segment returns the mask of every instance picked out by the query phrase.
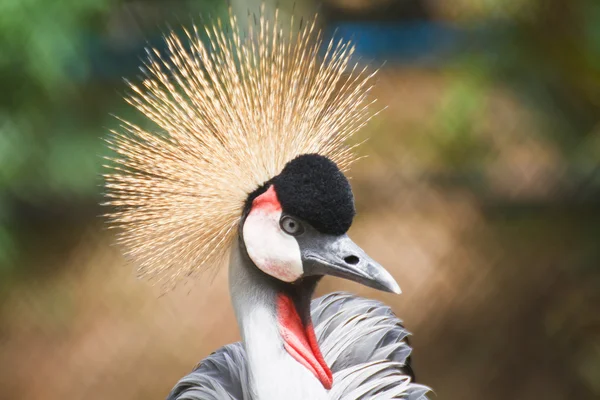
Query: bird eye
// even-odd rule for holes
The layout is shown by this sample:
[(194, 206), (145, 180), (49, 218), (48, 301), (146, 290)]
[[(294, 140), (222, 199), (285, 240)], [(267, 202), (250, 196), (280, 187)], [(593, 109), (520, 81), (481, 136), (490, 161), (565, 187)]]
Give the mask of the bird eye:
[(300, 222), (293, 218), (288, 216), (281, 217), (280, 224), (281, 228), (288, 234), (294, 236), (299, 235), (304, 232), (304, 228)]

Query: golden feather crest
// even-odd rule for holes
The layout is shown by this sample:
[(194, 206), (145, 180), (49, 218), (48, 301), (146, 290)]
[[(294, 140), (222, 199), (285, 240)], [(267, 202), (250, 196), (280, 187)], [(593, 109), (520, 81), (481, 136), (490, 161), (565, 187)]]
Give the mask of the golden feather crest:
[(126, 254), (138, 265), (139, 274), (170, 285), (207, 267), (221, 265), (235, 237), (243, 205), (249, 193), (280, 172), (287, 162), (301, 154), (316, 153), (329, 157), (344, 171), (355, 159), (353, 148), (345, 142), (367, 122), (371, 115), (367, 94), (371, 86), (371, 75), (350, 62), (354, 49), (350, 43), (340, 40), (324, 43), (315, 19), (299, 29), (294, 29), (294, 18), (290, 22), (292, 29), (282, 30), (276, 13), (272, 22), (262, 16), (243, 36), (235, 17), (231, 15), (228, 28), (220, 22), (204, 30), (208, 40), (204, 41), (197, 28), (185, 32), (184, 40), (173, 33), (166, 36), (167, 55), (150, 49), (143, 69), (145, 77), (140, 84), (130, 84), (131, 93), (126, 100), (157, 126), (155, 133), (123, 120), (120, 131), (111, 131), (110, 146), (117, 155), (111, 159), (110, 172), (106, 174), (107, 203), (113, 211), (108, 214), (112, 227), (119, 228), (118, 240), (124, 246)]

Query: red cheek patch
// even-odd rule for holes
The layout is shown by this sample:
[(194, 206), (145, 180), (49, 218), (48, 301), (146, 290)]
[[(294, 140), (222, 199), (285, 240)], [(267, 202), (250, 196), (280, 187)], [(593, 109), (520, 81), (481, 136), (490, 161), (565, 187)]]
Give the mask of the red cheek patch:
[(281, 211), (282, 207), (278, 199), (273, 185), (271, 185), (268, 190), (259, 196), (254, 199), (252, 203), (252, 210), (261, 210), (265, 212), (276, 212)]
[(277, 315), (280, 333), (283, 340), (285, 349), (292, 357), (315, 375), (327, 390), (331, 389), (333, 381), (331, 372), (322, 355), (316, 339), (314, 329), (311, 322), (305, 328), (292, 300), (286, 295), (280, 294), (277, 299)]

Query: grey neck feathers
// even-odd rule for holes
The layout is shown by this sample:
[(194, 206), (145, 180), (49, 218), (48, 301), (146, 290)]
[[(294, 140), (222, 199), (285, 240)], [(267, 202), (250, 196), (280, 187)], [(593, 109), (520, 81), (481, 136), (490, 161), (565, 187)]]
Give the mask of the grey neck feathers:
[(232, 247), (229, 272), (230, 292), (243, 343), (247, 356), (250, 381), (250, 392), (253, 400), (304, 400), (308, 399), (319, 400), (328, 398), (327, 392), (317, 378), (307, 369), (288, 354), (284, 347), (279, 331), (276, 308), (276, 297), (281, 290), (285, 290), (285, 284), (267, 276), (252, 263), (243, 247), (237, 240)]

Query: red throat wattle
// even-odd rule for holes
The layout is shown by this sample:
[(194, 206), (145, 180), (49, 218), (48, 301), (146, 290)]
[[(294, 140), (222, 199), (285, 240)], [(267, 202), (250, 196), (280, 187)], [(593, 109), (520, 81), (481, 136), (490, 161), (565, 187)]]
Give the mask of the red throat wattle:
[(281, 293), (277, 298), (277, 315), (279, 326), (279, 330), (284, 342), (284, 346), (287, 352), (295, 359), (315, 375), (327, 390), (331, 389), (333, 381), (331, 371), (323, 358), (317, 342), (313, 326), (311, 322), (304, 326), (301, 319), (291, 298)]

